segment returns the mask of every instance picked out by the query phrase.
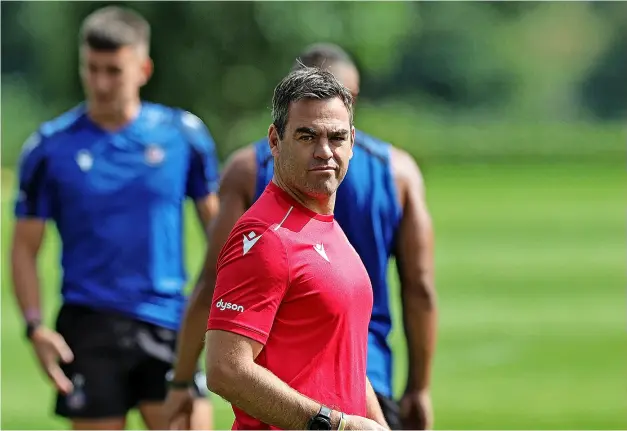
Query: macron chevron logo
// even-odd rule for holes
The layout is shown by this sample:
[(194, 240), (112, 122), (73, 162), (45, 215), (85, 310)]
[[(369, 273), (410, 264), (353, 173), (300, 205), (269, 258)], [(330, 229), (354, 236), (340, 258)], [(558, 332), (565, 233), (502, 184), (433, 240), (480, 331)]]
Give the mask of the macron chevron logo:
[(321, 256), (328, 262), (330, 262), (329, 258), (328, 257), (324, 248), (324, 246), (322, 243), (318, 243), (313, 246), (313, 247), (317, 253)]
[(243, 255), (247, 254), (249, 251), (261, 237), (262, 235), (257, 236), (255, 232), (251, 231), (251, 232), (246, 235), (245, 233), (243, 236)]

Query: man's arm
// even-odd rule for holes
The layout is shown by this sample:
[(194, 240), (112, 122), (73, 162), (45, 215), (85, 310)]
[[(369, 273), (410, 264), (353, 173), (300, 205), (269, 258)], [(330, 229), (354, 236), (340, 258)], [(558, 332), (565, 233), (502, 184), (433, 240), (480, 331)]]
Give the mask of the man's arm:
[(389, 429), (389, 425), (388, 425), (375, 392), (370, 382), (369, 377), (366, 380), (367, 388), (366, 386), (367, 398), (367, 418), (373, 420), (385, 428)]
[(219, 199), (216, 193), (211, 193), (205, 197), (196, 200), (195, 205), (197, 216), (202, 229), (208, 239), (211, 224), (215, 219), (218, 213), (219, 207)]
[(203, 347), (203, 338), (213, 295), (216, 277), (216, 266), (219, 252), (226, 241), (232, 228), (251, 203), (256, 173), (254, 149), (250, 146), (236, 152), (225, 166), (218, 194), (220, 203), (218, 212), (209, 230), (209, 244), (203, 268), (192, 293), (188, 299), (187, 307), (178, 336), (177, 359), (174, 371), (174, 381), (192, 381), (197, 362)]
[[(265, 368), (256, 364), (254, 360), (264, 346), (248, 338), (229, 332), (210, 329), (207, 333), (207, 383), (210, 390), (220, 395), (235, 406), (264, 423), (288, 430), (306, 429), (307, 421), (318, 413), (321, 404), (299, 393)], [(332, 428), (337, 429), (339, 422), (339, 412), (332, 412)]]
[[(431, 218), (427, 208), (423, 180), (417, 165), (411, 156), (395, 148), (392, 160), (396, 179), (401, 192), (403, 213), (395, 253), (401, 288), (404, 329), (407, 344), (409, 372), (406, 392), (406, 396), (413, 399), (420, 399), (429, 389), (431, 365), (435, 347), (437, 322), (436, 297), (434, 283), (434, 237)], [(413, 401), (412, 404), (425, 404), (419, 401)], [(420, 424), (413, 423), (414, 428)]]
[(26, 322), (32, 324), (41, 324), (40, 286), (37, 265), (37, 259), (45, 231), (45, 220), (37, 219), (24, 219), (16, 221), (11, 252), (11, 263), (14, 294)]
[(51, 215), (51, 194), (49, 189), (48, 168), (48, 158), (43, 138), (39, 132), (35, 132), (26, 141), (23, 146), (18, 164), (17, 179), (19, 187), (15, 202), (14, 213), (16, 220), (13, 237), (11, 253), (11, 263), (14, 293), (26, 323), (37, 324), (41, 323), (40, 291), (37, 264), (37, 259), (44, 235), (46, 222)]
[(73, 355), (68, 345), (60, 334), (42, 325), (42, 318), (40, 296), (40, 287), (37, 263), (39, 252), (45, 232), (46, 221), (51, 215), (51, 194), (49, 189), (50, 181), (47, 176), (48, 163), (41, 136), (35, 132), (24, 145), (19, 163), (19, 191), (15, 205), (15, 213), (16, 219), (11, 250), (11, 269), (14, 293), (25, 323), (30, 327), (30, 340), (42, 368), (60, 392), (67, 393), (72, 390), (72, 383), (65, 375), (59, 365), (59, 359), (66, 363), (72, 361)]

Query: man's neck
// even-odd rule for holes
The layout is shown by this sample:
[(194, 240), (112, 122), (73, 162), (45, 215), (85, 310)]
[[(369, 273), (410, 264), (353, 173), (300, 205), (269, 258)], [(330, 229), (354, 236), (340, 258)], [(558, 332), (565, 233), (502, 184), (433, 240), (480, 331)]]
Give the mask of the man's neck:
[(96, 124), (102, 128), (109, 131), (113, 131), (121, 129), (136, 118), (141, 108), (141, 102), (138, 100), (125, 106), (122, 110), (104, 114), (92, 111), (89, 107), (89, 102), (87, 105), (87, 113), (90, 119)]
[(306, 208), (318, 214), (325, 215), (333, 215), (336, 196), (335, 194), (323, 199), (312, 198), (304, 194), (294, 187), (290, 187), (278, 177), (274, 175), (273, 180), (277, 186), (278, 186), (288, 194), (295, 200)]

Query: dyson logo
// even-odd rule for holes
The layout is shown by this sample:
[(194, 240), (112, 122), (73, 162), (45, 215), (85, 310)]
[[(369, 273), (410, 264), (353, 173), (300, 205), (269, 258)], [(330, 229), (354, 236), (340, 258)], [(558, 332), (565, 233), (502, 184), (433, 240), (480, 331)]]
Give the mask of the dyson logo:
[(217, 302), (216, 307), (222, 311), (229, 309), (235, 311), (242, 312), (244, 311), (244, 307), (233, 303), (225, 302), (221, 299)]

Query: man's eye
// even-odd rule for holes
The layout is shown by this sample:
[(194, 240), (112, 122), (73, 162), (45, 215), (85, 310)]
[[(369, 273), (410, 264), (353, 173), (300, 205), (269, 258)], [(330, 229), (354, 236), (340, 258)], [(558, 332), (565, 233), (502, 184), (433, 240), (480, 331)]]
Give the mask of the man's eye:
[(313, 138), (313, 136), (307, 135), (303, 136), (300, 139), (304, 141), (311, 141)]

